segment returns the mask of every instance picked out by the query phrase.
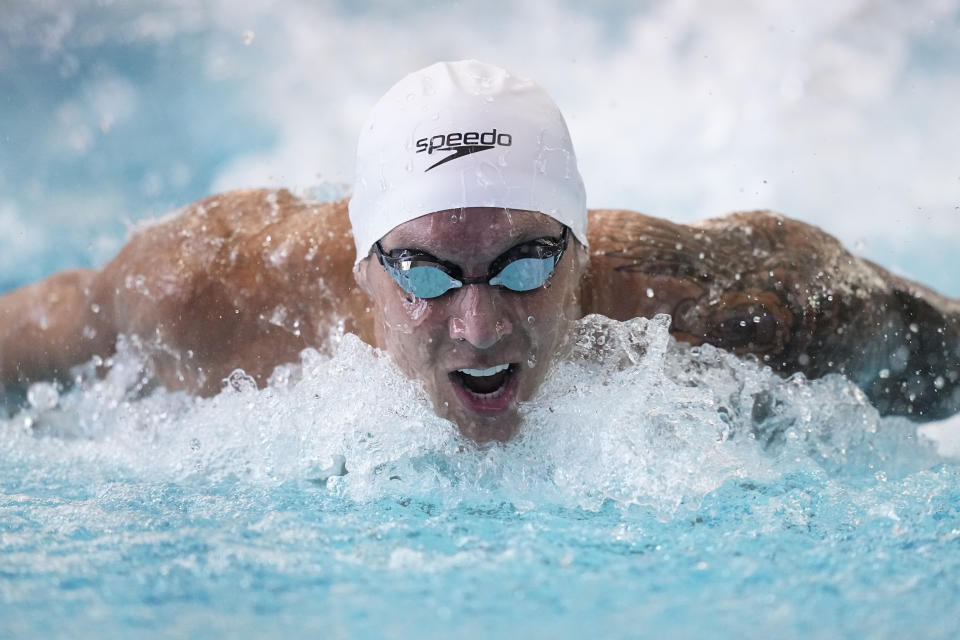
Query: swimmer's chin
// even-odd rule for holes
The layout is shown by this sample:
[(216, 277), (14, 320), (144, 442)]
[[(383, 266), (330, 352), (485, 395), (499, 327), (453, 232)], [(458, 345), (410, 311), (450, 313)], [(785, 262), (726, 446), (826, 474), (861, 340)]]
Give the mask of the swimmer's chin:
[(489, 418), (472, 420), (455, 420), (462, 436), (479, 444), (498, 443), (503, 444), (515, 437), (520, 427), (520, 418), (516, 411), (511, 411), (494, 419)]
[(437, 413), (448, 420), (454, 423), (462, 436), (479, 444), (492, 443), (505, 443), (515, 437), (520, 428), (521, 420), (519, 411), (515, 402), (502, 411), (494, 415), (482, 415), (472, 411), (461, 404), (456, 398), (451, 401), (443, 402), (443, 409), (437, 408)]

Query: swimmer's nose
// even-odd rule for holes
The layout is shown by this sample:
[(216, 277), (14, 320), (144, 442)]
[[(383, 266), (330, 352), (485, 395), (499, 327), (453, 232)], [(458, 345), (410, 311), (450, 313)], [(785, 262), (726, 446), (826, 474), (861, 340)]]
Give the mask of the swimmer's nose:
[(488, 349), (512, 332), (512, 325), (499, 301), (499, 293), (491, 287), (484, 285), (467, 285), (454, 294), (449, 324), (450, 337), (455, 340), (468, 342), (477, 349)]

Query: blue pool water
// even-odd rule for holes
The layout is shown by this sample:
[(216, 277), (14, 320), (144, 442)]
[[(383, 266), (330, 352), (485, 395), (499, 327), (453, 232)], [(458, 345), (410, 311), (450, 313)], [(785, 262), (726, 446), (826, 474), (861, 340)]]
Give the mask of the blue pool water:
[(321, 634), (325, 637), (626, 637), (811, 638), (955, 637), (960, 599), (960, 467), (902, 419), (880, 419), (858, 390), (840, 377), (786, 380), (710, 348), (692, 349), (671, 341), (663, 320), (621, 323), (594, 316), (585, 319), (538, 401), (529, 407), (521, 436), (507, 446), (479, 449), (459, 439), (452, 426), (435, 417), (415, 384), (401, 378), (386, 359), (348, 334), (330, 358), (306, 351), (301, 364), (279, 370), (269, 388), (257, 390), (237, 372), (214, 399), (197, 399), (160, 390), (137, 398), (136, 353), (122, 350), (106, 380), (86, 379), (78, 390), (60, 394), (47, 387), (33, 387), (30, 406), (0, 422), (0, 612), (3, 637), (252, 637)]

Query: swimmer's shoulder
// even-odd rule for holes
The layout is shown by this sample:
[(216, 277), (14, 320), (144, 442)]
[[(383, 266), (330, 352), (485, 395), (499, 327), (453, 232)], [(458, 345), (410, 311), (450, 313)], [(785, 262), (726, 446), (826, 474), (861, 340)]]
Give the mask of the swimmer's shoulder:
[(307, 201), (286, 190), (257, 189), (232, 191), (205, 198), (173, 214), (138, 227), (120, 253), (104, 268), (97, 280), (101, 295), (123, 318), (144, 317), (145, 324), (153, 317), (180, 314), (183, 307), (201, 304), (219, 317), (225, 310), (254, 309), (259, 314), (263, 309), (302, 304), (322, 294), (328, 299), (330, 288), (339, 289), (353, 285), (351, 272), (353, 249), (345, 201), (322, 203)]

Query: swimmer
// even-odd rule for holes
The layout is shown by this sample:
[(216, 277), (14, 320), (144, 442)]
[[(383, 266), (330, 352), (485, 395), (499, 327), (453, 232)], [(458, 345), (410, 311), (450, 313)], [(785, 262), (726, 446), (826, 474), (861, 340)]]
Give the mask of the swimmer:
[(147, 355), (147, 379), (171, 389), (213, 396), (233, 369), (243, 369), (263, 386), (277, 365), (297, 361), (302, 348), (329, 349), (331, 337), (345, 330), (386, 351), (405, 375), (422, 381), (438, 413), (454, 421), (465, 435), (479, 441), (507, 440), (518, 430), (518, 403), (534, 397), (574, 320), (595, 312), (620, 320), (663, 313), (672, 315), (672, 336), (692, 344), (708, 343), (760, 361), (785, 375), (844, 373), (860, 386), (880, 411), (927, 421), (960, 412), (960, 304), (848, 253), (836, 240), (815, 227), (767, 212), (742, 213), (685, 226), (625, 210), (588, 210), (572, 144), (559, 109), (538, 85), (476, 60), (433, 65), (404, 78), (378, 102), (360, 137), (353, 199), (326, 203), (307, 202), (284, 190), (241, 190), (209, 197), (140, 230), (102, 271), (75, 269), (0, 296), (0, 385), (12, 387), (51, 378), (70, 383), (72, 366), (112, 353), (120, 336)]

